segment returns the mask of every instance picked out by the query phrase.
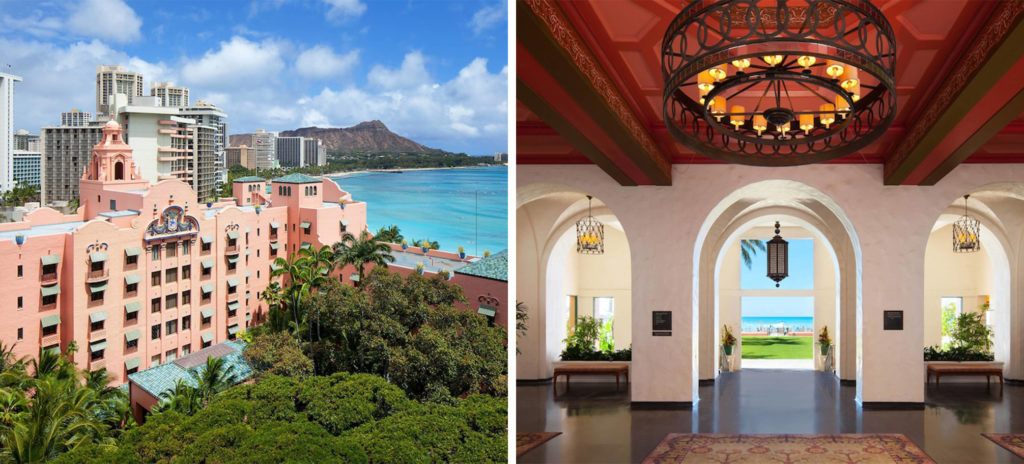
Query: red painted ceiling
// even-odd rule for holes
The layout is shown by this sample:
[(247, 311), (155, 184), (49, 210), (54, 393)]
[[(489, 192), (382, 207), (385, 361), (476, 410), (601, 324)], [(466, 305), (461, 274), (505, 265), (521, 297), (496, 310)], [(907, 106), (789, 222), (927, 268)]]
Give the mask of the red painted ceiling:
[[(589, 47), (622, 95), (665, 153), (676, 163), (719, 163), (696, 153), (677, 142), (667, 131), (662, 116), (661, 102), (663, 85), (660, 68), (661, 41), (670, 21), (681, 11), (680, 1), (565, 1), (558, 3), (567, 18)], [(959, 56), (984, 26), (993, 3), (983, 0), (875, 0), (874, 4), (880, 8), (893, 26), (897, 43), (896, 86), (898, 109), (894, 124), (881, 138), (861, 151), (833, 161), (837, 163), (882, 163), (937, 90)], [(564, 164), (591, 162), (522, 104), (517, 102), (517, 162), (528, 164)], [(1024, 116), (1023, 114), (968, 158), (966, 162), (1024, 162)]]

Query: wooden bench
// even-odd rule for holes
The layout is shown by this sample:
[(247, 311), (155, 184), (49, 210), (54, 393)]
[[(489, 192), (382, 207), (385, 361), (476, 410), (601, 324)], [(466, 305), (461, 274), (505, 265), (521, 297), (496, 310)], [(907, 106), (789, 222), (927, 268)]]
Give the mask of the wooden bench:
[(579, 364), (567, 365), (559, 366), (554, 369), (553, 380), (554, 386), (557, 386), (557, 380), (560, 375), (565, 377), (566, 388), (568, 389), (570, 379), (572, 375), (611, 375), (615, 377), (616, 381), (616, 390), (618, 390), (620, 385), (620, 375), (624, 375), (628, 383), (628, 365), (599, 365), (599, 366)]
[(927, 383), (930, 383), (933, 374), (935, 377), (937, 387), (939, 383), (941, 376), (985, 376), (987, 384), (990, 384), (990, 376), (999, 376), (1001, 387), (1003, 383), (1003, 372), (1001, 367), (993, 366), (971, 365), (933, 364), (927, 366)]

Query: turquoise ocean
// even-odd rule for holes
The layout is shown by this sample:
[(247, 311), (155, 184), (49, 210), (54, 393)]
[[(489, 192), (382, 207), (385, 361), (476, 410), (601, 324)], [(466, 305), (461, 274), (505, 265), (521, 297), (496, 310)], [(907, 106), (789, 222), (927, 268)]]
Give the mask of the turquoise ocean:
[(788, 328), (790, 331), (809, 332), (813, 332), (813, 317), (743, 317), (741, 321), (742, 332), (756, 332), (760, 328), (771, 326)]
[(352, 195), (354, 200), (367, 202), (367, 220), (370, 231), (375, 232), (382, 226), (397, 225), (405, 239), (410, 241), (427, 239), (438, 242), (442, 250), (455, 252), (461, 244), (470, 255), (482, 255), (485, 250), (495, 253), (508, 247), (508, 170), (506, 166), (426, 170), (410, 170), (399, 173), (382, 172), (360, 173), (331, 178)]

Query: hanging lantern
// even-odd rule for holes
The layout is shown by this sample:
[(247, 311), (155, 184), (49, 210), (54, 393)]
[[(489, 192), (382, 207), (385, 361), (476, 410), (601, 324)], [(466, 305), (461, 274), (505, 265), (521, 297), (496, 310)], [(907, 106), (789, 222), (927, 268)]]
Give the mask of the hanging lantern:
[(967, 214), (967, 200), (970, 195), (964, 195), (964, 215), (953, 223), (953, 238), (954, 252), (961, 253), (968, 253), (980, 251), (980, 221), (972, 217)]
[(604, 250), (603, 237), (603, 225), (592, 216), (592, 197), (587, 194), (588, 202), (588, 216), (583, 218), (577, 222), (576, 226), (577, 230), (577, 252), (581, 254), (603, 254)]
[(775, 235), (771, 240), (767, 242), (767, 277), (776, 282), (776, 287), (779, 287), (779, 282), (788, 276), (788, 242), (782, 239), (780, 235), (780, 225), (778, 221), (775, 224)]

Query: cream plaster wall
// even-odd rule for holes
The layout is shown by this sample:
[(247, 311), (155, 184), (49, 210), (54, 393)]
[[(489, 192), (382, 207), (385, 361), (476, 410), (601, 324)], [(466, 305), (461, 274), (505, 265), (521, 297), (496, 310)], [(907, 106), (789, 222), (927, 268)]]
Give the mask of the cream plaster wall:
[(952, 225), (947, 225), (932, 232), (926, 248), (924, 278), (925, 285), (924, 298), (924, 346), (941, 345), (941, 297), (963, 297), (963, 311), (968, 312), (978, 312), (986, 297), (993, 294), (992, 261), (989, 257), (989, 252), (984, 239), (982, 243), (982, 251), (975, 253), (954, 253), (952, 249)]
[[(850, 251), (836, 250), (842, 268), (853, 265), (856, 288), (843, 287), (842, 293), (855, 301), (857, 399), (866, 402), (923, 402), (925, 392), (919, 382), (906, 380), (924, 377), (920, 351), (924, 343), (924, 254), (933, 223), (958, 196), (994, 184), (1024, 180), (1024, 165), (994, 165), (972, 164), (959, 166), (937, 185), (929, 187), (882, 185), (882, 165), (814, 165), (775, 169), (730, 165), (687, 165), (674, 167), (672, 187), (622, 187), (595, 166), (518, 166), (518, 205), (523, 205), (561, 192), (588, 192), (601, 199), (620, 221), (629, 240), (632, 266), (633, 349), (631, 400), (636, 401), (691, 401), (695, 399), (697, 349), (693, 328), (699, 320), (694, 284), (712, 276), (694, 276), (696, 244), (706, 239), (703, 221), (712, 214), (721, 215), (720, 202), (745, 185), (763, 196), (750, 208), (782, 206), (809, 209), (829, 208), (854, 245)], [(520, 298), (537, 302), (538, 286), (525, 280), (542, 279), (534, 255), (539, 257), (537, 242), (545, 241), (565, 206), (557, 206), (549, 218), (536, 209), (530, 218), (517, 211)], [(1010, 261), (1008, 313), (1012, 327), (1022, 326), (1019, 279), (1013, 277), (1024, 265), (1019, 249), (1024, 246), (1024, 221), (1019, 201), (1006, 201), (991, 207), (999, 215)], [(673, 337), (652, 337), (650, 331), (650, 311), (672, 310)], [(905, 318), (903, 331), (883, 331), (882, 310), (903, 309)], [(1022, 359), (1012, 359), (1007, 368), (1008, 378), (1024, 378)], [(759, 181), (784, 178), (788, 183), (767, 185), (761, 192)], [(1020, 338), (1012, 340), (1012, 352), (1023, 351)], [(1024, 189), (1012, 186), (1020, 197), (1024, 199)], [(523, 368), (519, 374), (527, 379), (530, 372)]]
[(614, 297), (614, 312), (613, 333), (616, 349), (628, 348), (632, 340), (632, 312), (629, 245), (624, 233), (613, 227), (605, 226), (605, 253), (601, 255), (579, 255), (574, 247), (570, 250), (571, 260), (576, 264), (577, 286), (577, 295), (579, 295), (579, 315), (594, 316), (594, 297)]

